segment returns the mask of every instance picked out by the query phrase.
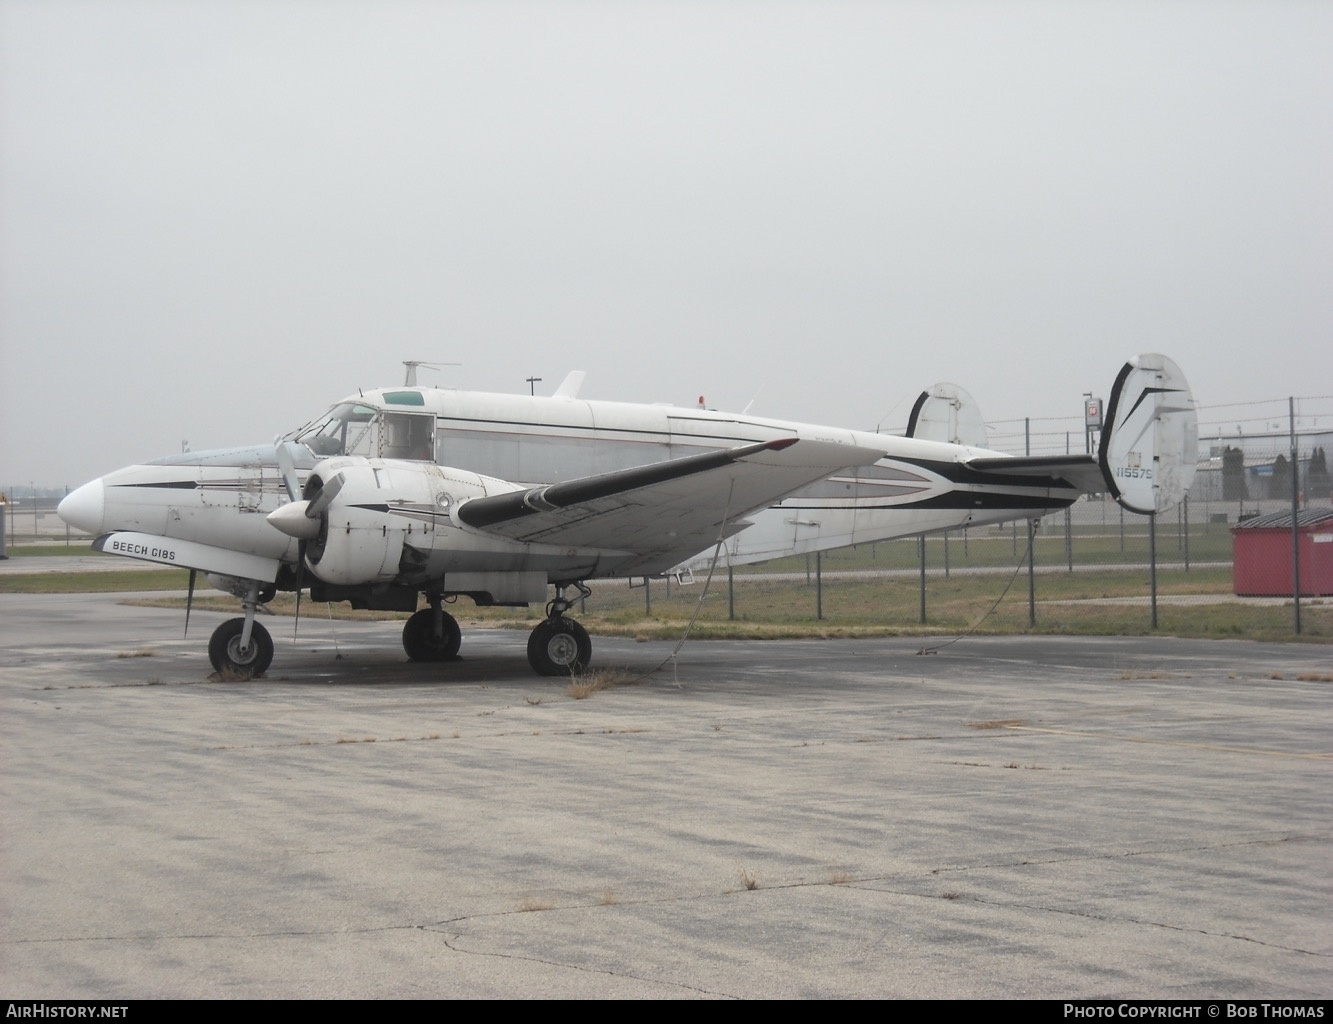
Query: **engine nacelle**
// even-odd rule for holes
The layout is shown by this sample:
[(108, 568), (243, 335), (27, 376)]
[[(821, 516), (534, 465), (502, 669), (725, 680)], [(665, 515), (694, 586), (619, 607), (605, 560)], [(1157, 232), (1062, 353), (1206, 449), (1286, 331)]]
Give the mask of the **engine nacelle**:
[(401, 577), (412, 578), (423, 572), (438, 541), (451, 529), (450, 510), (459, 500), (514, 488), (509, 483), (427, 463), (336, 456), (318, 464), (307, 479), (302, 502), (287, 506), (268, 517), (277, 528), (304, 541), (305, 563), (310, 572), (325, 583), (349, 586), (390, 582)]
[[(351, 585), (384, 582), (397, 577), (409, 520), (390, 513), (390, 504), (401, 500), (402, 485), (414, 483), (410, 478), (418, 474), (371, 464), (369, 460), (343, 457), (329, 460), (316, 466), (306, 485), (305, 497), (318, 510), (319, 533), (306, 544), (306, 566), (316, 577), (330, 584)], [(332, 493), (331, 499), (321, 506), (325, 493)]]

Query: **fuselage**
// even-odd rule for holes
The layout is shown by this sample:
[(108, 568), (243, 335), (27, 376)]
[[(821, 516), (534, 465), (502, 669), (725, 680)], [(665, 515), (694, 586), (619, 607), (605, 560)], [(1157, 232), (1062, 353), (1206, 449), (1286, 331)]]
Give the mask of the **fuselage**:
[[(737, 566), (787, 555), (1039, 515), (1072, 503), (1080, 492), (1058, 479), (988, 474), (967, 467), (967, 460), (1003, 455), (976, 447), (691, 408), (406, 387), (368, 391), (339, 402), (328, 413), (283, 438), (302, 486), (320, 461), (341, 455), (451, 468), (520, 486), (563, 482), (755, 442), (794, 437), (875, 448), (887, 454), (873, 465), (838, 473), (748, 517), (749, 525), (726, 540), (724, 558)], [(275, 529), (265, 517), (288, 500), (274, 444), (176, 455), (119, 470), (75, 491), (60, 507), (65, 520), (91, 533), (122, 531), (184, 541), (295, 566), (299, 542)], [(504, 571), (564, 572), (549, 565), (551, 552), (532, 551), (505, 559)], [(465, 568), (432, 551), (425, 573)]]

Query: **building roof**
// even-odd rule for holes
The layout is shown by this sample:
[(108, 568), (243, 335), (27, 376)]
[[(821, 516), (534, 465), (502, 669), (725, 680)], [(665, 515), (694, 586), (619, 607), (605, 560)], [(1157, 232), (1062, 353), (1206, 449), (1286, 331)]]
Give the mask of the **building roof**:
[[(1232, 527), (1233, 531), (1247, 529), (1292, 529), (1292, 512), (1286, 511), (1264, 514), (1241, 522)], [(1303, 508), (1296, 513), (1296, 527), (1302, 530), (1313, 528), (1328, 523), (1333, 523), (1333, 508)]]

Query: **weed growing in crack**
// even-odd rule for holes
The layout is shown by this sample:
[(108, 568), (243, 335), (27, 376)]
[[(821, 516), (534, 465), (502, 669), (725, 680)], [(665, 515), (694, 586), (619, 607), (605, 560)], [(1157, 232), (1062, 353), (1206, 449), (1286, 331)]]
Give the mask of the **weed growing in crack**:
[(611, 668), (586, 673), (572, 679), (567, 692), (570, 697), (576, 700), (582, 700), (599, 691), (636, 682), (639, 678), (629, 670)]

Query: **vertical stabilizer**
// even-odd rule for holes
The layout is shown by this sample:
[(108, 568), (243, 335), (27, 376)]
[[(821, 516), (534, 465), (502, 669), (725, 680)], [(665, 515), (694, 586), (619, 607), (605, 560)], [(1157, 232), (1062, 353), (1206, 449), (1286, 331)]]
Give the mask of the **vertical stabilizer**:
[(577, 370), (568, 373), (553, 395), (554, 398), (572, 399), (576, 398), (583, 384), (586, 375), (585, 371)]
[(922, 392), (913, 406), (905, 436), (921, 439), (984, 448), (988, 445), (987, 432), (978, 404), (967, 391), (954, 384), (941, 382)]
[(1125, 364), (1117, 378), (1110, 397), (1099, 452), (1099, 464), (1110, 490), (1120, 504), (1131, 511), (1147, 515), (1163, 511), (1180, 503), (1193, 481), (1197, 462), (1197, 418), (1190, 388), (1180, 368), (1166, 356), (1153, 353), (1139, 355)]

